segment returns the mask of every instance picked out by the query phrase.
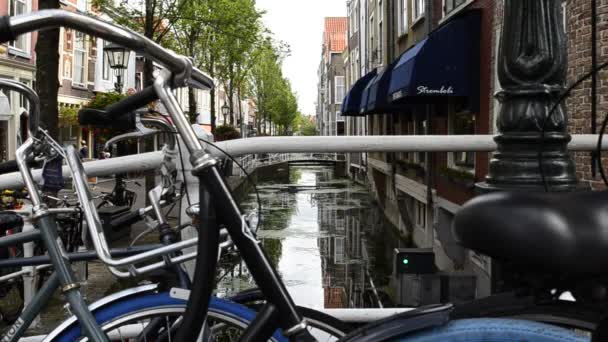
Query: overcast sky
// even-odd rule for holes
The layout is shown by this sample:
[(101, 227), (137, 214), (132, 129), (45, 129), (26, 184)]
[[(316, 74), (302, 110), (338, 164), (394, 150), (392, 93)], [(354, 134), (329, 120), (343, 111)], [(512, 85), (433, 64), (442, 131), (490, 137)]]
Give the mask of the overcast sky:
[(291, 46), (291, 56), (285, 60), (283, 68), (284, 75), (289, 79), (298, 97), (299, 108), (304, 115), (314, 115), (317, 90), (317, 69), (320, 62), (323, 26), (323, 18), (333, 16), (347, 16), (346, 0), (308, 0), (304, 1), (290, 0), (257, 0), (257, 8), (266, 11), (264, 22), (269, 29), (274, 33), (275, 38), (284, 41)]

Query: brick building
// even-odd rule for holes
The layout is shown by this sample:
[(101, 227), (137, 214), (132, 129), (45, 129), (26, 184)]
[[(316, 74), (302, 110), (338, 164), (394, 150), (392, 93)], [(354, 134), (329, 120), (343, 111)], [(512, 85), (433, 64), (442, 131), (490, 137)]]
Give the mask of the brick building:
[(347, 44), (347, 17), (327, 17), (324, 22), (324, 26), (322, 52), (321, 60), (318, 71), (319, 80), (318, 87), (317, 116), (318, 130), (321, 135), (344, 135), (344, 120), (340, 114), (340, 106), (345, 94), (345, 70), (343, 54)]
[[(572, 84), (592, 69), (592, 11), (590, 2), (581, 0), (568, 0), (563, 3), (565, 28), (567, 36), (568, 61), (567, 84)], [(569, 118), (569, 134), (592, 134), (592, 82), (590, 78), (572, 91), (566, 102), (566, 107)], [(597, 0), (596, 33), (597, 65), (608, 62), (608, 9), (608, 0)], [(592, 165), (591, 152), (576, 152), (574, 156), (577, 169), (577, 176), (581, 182), (589, 184), (593, 189), (604, 189), (597, 164)], [(596, 132), (599, 133), (603, 119), (608, 111), (608, 70), (604, 69), (597, 74), (596, 107)], [(603, 158), (604, 169), (608, 167), (607, 159)]]
[[(493, 53), (497, 46), (494, 28), (494, 0), (400, 0), (396, 1), (368, 0), (348, 1), (350, 32), (358, 32), (358, 39), (349, 38), (349, 42), (358, 41), (361, 74), (354, 75), (352, 64), (346, 68), (349, 89), (368, 72), (376, 72), (376, 76), (366, 85), (361, 97), (368, 97), (366, 107), (362, 99), (361, 111), (348, 120), (349, 134), (384, 135), (428, 135), (490, 134), (493, 130), (494, 90)], [(475, 195), (474, 184), (483, 180), (488, 170), (488, 153), (369, 153), (367, 157), (366, 178), (387, 218), (418, 247), (433, 248), (437, 267), (443, 271), (460, 270), (477, 277), (477, 295), (482, 296), (490, 292), (490, 260), (459, 247), (455, 242), (450, 229), (453, 216), (460, 206)], [(465, 70), (455, 78), (448, 78), (452, 72), (442, 73), (438, 70)], [(349, 169), (351, 176), (360, 173), (351, 162)], [(388, 99), (376, 99), (374, 94), (390, 94)], [(356, 127), (361, 120), (365, 120), (363, 129)], [(391, 92), (392, 87), (409, 80)]]
[[(35, 78), (35, 55), (34, 50), (38, 33), (31, 33), (19, 37), (14, 41), (0, 45), (0, 78), (7, 79), (11, 79), (32, 86)], [(10, 105), (10, 111), (5, 113), (0, 113), (0, 161), (11, 160), (15, 158), (14, 153), (17, 147), (17, 137), (19, 133), (23, 137), (27, 132), (20, 132), (21, 128), (27, 126), (27, 112), (29, 105), (24, 98), (14, 92), (0, 93), (0, 96), (7, 100)], [(0, 15), (14, 15), (26, 13), (38, 9), (38, 0), (9, 0), (0, 2)]]

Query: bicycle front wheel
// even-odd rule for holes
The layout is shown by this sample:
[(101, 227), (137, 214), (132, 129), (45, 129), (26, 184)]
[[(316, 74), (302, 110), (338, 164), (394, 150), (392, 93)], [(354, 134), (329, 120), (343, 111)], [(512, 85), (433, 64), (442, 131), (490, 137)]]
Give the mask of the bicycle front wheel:
[[(95, 311), (94, 315), (98, 323), (111, 341), (155, 340), (165, 335), (170, 342), (171, 336), (178, 328), (186, 308), (186, 301), (179, 299), (173, 298), (167, 293), (158, 293), (139, 296), (121, 301)], [(255, 312), (239, 304), (215, 298), (211, 301), (207, 319), (211, 334), (215, 341), (238, 341), (241, 334), (255, 317)], [(57, 335), (55, 341), (69, 342), (81, 340), (81, 327), (76, 323)], [(287, 338), (276, 332), (272, 337), (271, 341), (280, 342), (288, 342)]]

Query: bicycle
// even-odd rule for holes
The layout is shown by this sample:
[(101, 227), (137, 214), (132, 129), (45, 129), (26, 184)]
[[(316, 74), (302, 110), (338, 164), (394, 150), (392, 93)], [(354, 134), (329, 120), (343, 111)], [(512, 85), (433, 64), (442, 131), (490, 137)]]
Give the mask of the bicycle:
[[(248, 226), (218, 170), (216, 160), (209, 155), (188, 124), (170, 89), (179, 85), (188, 78), (188, 71), (192, 72), (191, 76), (195, 81), (212, 83), (196, 70), (190, 67), (187, 60), (170, 54), (148, 41), (129, 32), (79, 15), (57, 11), (42, 11), (31, 17), (27, 15), (3, 19), (0, 32), (12, 34), (1, 40), (9, 40), (19, 34), (38, 29), (62, 25), (78, 29), (88, 33), (97, 33), (105, 39), (119, 42), (129, 47), (137, 47), (168, 65), (169, 69), (161, 72), (154, 86), (128, 98), (118, 105), (107, 109), (106, 114), (111, 118), (114, 110), (120, 109), (120, 113), (126, 113), (158, 97), (168, 109), (190, 155), (194, 173), (199, 179), (200, 195), (199, 238), (195, 241), (177, 243), (177, 247), (155, 249), (154, 253), (173, 252), (196, 241), (198, 251), (194, 282), (196, 290), (188, 296), (188, 303), (182, 316), (169, 320), (160, 332), (171, 335), (175, 330), (175, 338), (181, 341), (193, 341), (198, 338), (212, 303), (213, 280), (210, 276), (215, 270), (219, 248), (220, 222), (226, 228), (233, 242), (240, 251), (250, 271), (267, 300), (263, 307), (247, 325), (240, 339), (258, 341), (274, 338), (279, 327), (283, 336), (290, 340), (305, 341), (315, 340), (307, 330), (307, 325)], [(408, 334), (422, 332), (408, 337), (420, 340), (424, 334), (431, 334), (431, 338), (445, 337), (457, 330), (468, 333), (467, 337), (481, 337), (488, 333), (488, 328), (496, 334), (512, 332), (516, 338), (532, 338), (544, 336), (549, 341), (579, 339), (572, 331), (554, 326), (526, 321), (497, 320), (493, 326), (487, 319), (450, 321), (453, 308), (450, 304), (415, 310), (371, 325), (346, 337), (345, 340), (360, 341), (377, 337), (384, 339), (399, 338)], [(52, 246), (54, 230), (53, 223), (44, 216), (40, 216), (41, 236), (49, 246), (49, 253), (57, 271), (43, 287), (41, 293), (46, 293), (60, 282), (86, 335), (97, 342), (106, 340), (101, 329), (96, 324), (91, 314), (83, 306), (69, 272), (62, 261), (59, 248)], [(112, 259), (102, 241), (93, 239), (101, 259), (113, 268), (123, 266), (128, 263)], [(20, 167), (27, 184), (28, 176), (25, 167)], [(438, 331), (428, 330), (438, 326)], [(513, 329), (506, 329), (510, 322)], [(77, 174), (79, 165), (74, 165)], [(20, 161), (25, 159), (20, 153)]]
[[(73, 173), (73, 179), (76, 183), (76, 188), (81, 190), (86, 183), (87, 177), (79, 171), (83, 164), (80, 164), (80, 160), (73, 149), (68, 149), (65, 157), (66, 157), (70, 165), (78, 171)], [(136, 218), (140, 219), (143, 215), (152, 211), (156, 211), (155, 206), (154, 205), (143, 210), (135, 211), (118, 219), (117, 222), (112, 222), (113, 225), (120, 225), (128, 223), (126, 222), (131, 222)], [(69, 260), (92, 260), (95, 255), (80, 255), (72, 253), (67, 254)], [(83, 203), (91, 203), (91, 198), (80, 197), (82, 203), (85, 215), (92, 213), (86, 210), (88, 207), (89, 211), (93, 206), (88, 206)], [(167, 242), (164, 244), (167, 245), (173, 242), (174, 237), (164, 238), (163, 233), (166, 235), (170, 232), (166, 229), (161, 231), (161, 241)], [(224, 304), (224, 307), (241, 312), (246, 312), (237, 310), (239, 306), (233, 303), (229, 304)], [(27, 261), (19, 263), (16, 261), (11, 262), (20, 266), (30, 266), (34, 265), (30, 259), (28, 264)], [(133, 302), (139, 301), (139, 297), (134, 297), (129, 300), (127, 307), (132, 308)], [(34, 263), (40, 263), (49, 262), (50, 258), (47, 257), (46, 260), (37, 259)], [(157, 216), (161, 226), (166, 223), (161, 220), (162, 214)], [(143, 273), (159, 267), (153, 267), (140, 271)], [(159, 190), (155, 191), (153, 190), (150, 194), (159, 193), (164, 193), (164, 191)], [(40, 289), (42, 294), (46, 293), (48, 296), (47, 288)], [(159, 198), (155, 197), (153, 203), (159, 204)], [(96, 222), (93, 221), (89, 222), (91, 227), (96, 226)], [(163, 187), (172, 182), (170, 181), (165, 181)], [(87, 191), (76, 191), (80, 195)], [(163, 298), (167, 299), (168, 297), (162, 295), (158, 298)], [(168, 170), (172, 167), (165, 167), (164, 170)], [(182, 306), (185, 306), (185, 300)], [(107, 299), (103, 301), (106, 303)], [(242, 320), (244, 318), (238, 317)], [(336, 332), (334, 328), (334, 335)], [(339, 332), (343, 335), (345, 333)], [(128, 272), (126, 276), (129, 276)], [(216, 322), (218, 319), (216, 316)], [(149, 309), (155, 309), (153, 308), (148, 308)]]

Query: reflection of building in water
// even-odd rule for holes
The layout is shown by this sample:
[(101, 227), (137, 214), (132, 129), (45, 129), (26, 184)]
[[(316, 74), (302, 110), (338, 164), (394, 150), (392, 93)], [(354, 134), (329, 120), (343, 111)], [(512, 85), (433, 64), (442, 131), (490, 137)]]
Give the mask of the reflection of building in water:
[[(376, 307), (378, 302), (371, 287), (368, 269), (370, 265), (370, 259), (365, 251), (366, 241), (362, 226), (370, 227), (366, 231), (370, 232), (373, 225), (369, 219), (371, 210), (351, 207), (347, 205), (355, 195), (349, 191), (343, 192), (318, 194), (314, 196), (318, 206), (318, 223), (321, 235), (318, 240), (318, 244), (321, 258), (325, 308), (368, 307)], [(322, 178), (325, 174), (319, 174), (318, 178)]]

